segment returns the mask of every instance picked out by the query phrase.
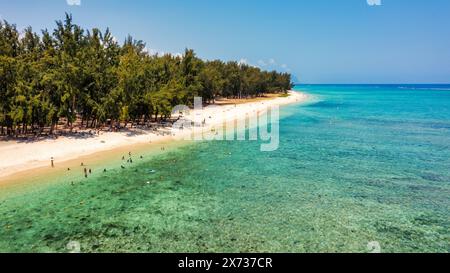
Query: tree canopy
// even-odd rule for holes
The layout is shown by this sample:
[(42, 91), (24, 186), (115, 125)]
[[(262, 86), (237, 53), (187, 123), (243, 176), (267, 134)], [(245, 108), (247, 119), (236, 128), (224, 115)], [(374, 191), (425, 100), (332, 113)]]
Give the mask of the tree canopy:
[(121, 46), (108, 29), (103, 32), (98, 29), (86, 30), (75, 24), (71, 15), (67, 14), (65, 19), (57, 22), (54, 31), (42, 30), (40, 34), (35, 33), (30, 26), (21, 33), (16, 26), (5, 21), (0, 21), (0, 135), (39, 134), (47, 127), (52, 134), (56, 126), (63, 122), (66, 128), (72, 128), (74, 122), (79, 121), (86, 128), (97, 128), (107, 125), (112, 126), (118, 123), (164, 119), (169, 117), (173, 107), (180, 104), (192, 105), (194, 96), (201, 96), (205, 103), (213, 103), (217, 97), (240, 98), (260, 96), (266, 93), (274, 93), (285, 92), (291, 88), (291, 75), (286, 73), (270, 72), (235, 62), (205, 61), (197, 57), (193, 50), (187, 48), (182, 56), (149, 54), (146, 50), (146, 44), (129, 36)]

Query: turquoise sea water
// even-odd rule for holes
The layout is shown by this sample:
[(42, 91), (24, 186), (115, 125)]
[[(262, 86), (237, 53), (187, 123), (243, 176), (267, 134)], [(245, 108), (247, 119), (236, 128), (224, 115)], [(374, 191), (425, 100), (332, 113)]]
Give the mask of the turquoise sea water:
[(79, 178), (73, 186), (64, 178), (40, 188), (24, 189), (19, 193), (0, 195), (0, 252), (66, 252), (69, 241), (78, 241), (83, 252), (369, 252), (368, 242), (378, 242), (382, 252), (450, 252), (450, 85), (419, 85), (307, 85), (295, 87), (313, 96), (309, 103), (283, 107), (280, 125), (280, 148), (273, 152), (260, 152), (260, 143), (231, 141), (194, 143), (152, 158), (137, 160), (125, 170), (118, 168), (105, 174), (95, 174), (89, 179)]

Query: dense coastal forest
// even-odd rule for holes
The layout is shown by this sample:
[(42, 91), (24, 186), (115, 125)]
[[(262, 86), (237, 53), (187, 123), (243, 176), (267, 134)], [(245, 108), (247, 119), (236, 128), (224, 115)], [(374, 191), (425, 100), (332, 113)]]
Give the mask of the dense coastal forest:
[(146, 44), (129, 36), (121, 46), (108, 29), (103, 32), (98, 29), (85, 30), (74, 23), (71, 15), (66, 14), (65, 20), (56, 22), (56, 28), (51, 32), (44, 29), (40, 36), (29, 27), (21, 33), (16, 26), (5, 21), (0, 22), (0, 134), (11, 136), (46, 133), (53, 134), (59, 123), (71, 130), (76, 122), (81, 122), (82, 128), (98, 128), (131, 122), (159, 121), (169, 118), (173, 107), (180, 104), (192, 105), (194, 96), (203, 97), (205, 103), (214, 103), (215, 98), (245, 98), (259, 96), (268, 93), (278, 93), (285, 92), (291, 88), (291, 74), (263, 71), (259, 68), (237, 62), (205, 61), (197, 57), (193, 50), (186, 49), (182, 56), (149, 54), (146, 48)]

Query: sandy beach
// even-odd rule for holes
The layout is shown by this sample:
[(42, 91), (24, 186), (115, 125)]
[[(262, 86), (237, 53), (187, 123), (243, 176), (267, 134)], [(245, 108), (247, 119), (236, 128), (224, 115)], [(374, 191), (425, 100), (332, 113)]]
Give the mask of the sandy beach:
[[(54, 158), (54, 164), (59, 164), (82, 157), (88, 156), (103, 152), (138, 144), (154, 144), (162, 142), (168, 142), (183, 139), (188, 135), (193, 133), (190, 129), (182, 130), (174, 129), (170, 128), (162, 129), (157, 132), (152, 130), (135, 128), (121, 132), (102, 132), (98, 135), (60, 137), (56, 139), (48, 139), (36, 141), (10, 141), (0, 142), (0, 152), (3, 156), (0, 159), (0, 182), (16, 174), (44, 167), (51, 167), (51, 159)], [(289, 92), (289, 97), (276, 97), (259, 101), (251, 101), (247, 103), (234, 104), (234, 101), (219, 103), (219, 106), (215, 105), (209, 106), (204, 108), (201, 114), (205, 119), (205, 126), (206, 128), (215, 126), (241, 118), (245, 118), (246, 115), (253, 115), (260, 114), (268, 109), (268, 107), (278, 105), (278, 106), (305, 101), (307, 99), (307, 95), (297, 92)], [(192, 110), (184, 116), (187, 119), (195, 119), (199, 114), (197, 110)]]

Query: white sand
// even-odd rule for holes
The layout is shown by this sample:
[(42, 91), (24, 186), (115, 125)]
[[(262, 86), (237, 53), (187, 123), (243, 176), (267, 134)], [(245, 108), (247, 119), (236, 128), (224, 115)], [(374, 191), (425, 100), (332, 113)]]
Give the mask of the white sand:
[[(132, 129), (134, 131), (112, 133), (114, 132), (104, 132), (97, 136), (83, 138), (67, 137), (60, 137), (55, 140), (45, 140), (26, 143), (14, 141), (0, 142), (0, 177), (4, 178), (19, 172), (30, 170), (41, 167), (50, 166), (50, 161), (53, 156), (56, 163), (59, 163), (100, 152), (130, 145), (155, 142), (182, 139), (191, 134), (190, 130), (165, 129), (161, 130), (168, 133), (164, 136), (149, 130)], [(245, 117), (246, 114), (253, 115), (265, 111), (268, 107), (276, 105), (283, 105), (292, 103), (301, 102), (307, 99), (307, 95), (297, 92), (290, 92), (290, 97), (280, 97), (269, 100), (235, 105), (218, 106), (208, 106), (203, 110), (202, 115), (205, 119), (206, 123), (206, 127), (220, 124), (234, 120), (237, 117)], [(192, 119), (200, 115), (195, 111), (191, 111), (185, 118)]]

